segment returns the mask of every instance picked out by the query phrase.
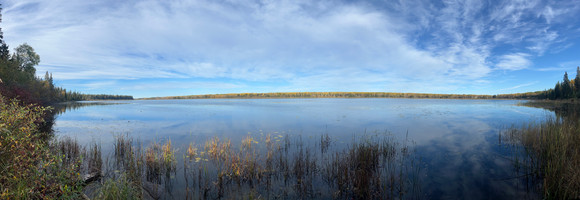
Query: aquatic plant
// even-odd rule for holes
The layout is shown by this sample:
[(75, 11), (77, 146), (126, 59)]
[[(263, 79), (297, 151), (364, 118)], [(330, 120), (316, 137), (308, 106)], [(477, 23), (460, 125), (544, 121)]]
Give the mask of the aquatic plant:
[[(171, 196), (174, 190), (181, 191), (186, 199), (231, 198), (245, 197), (260, 198), (334, 198), (349, 199), (414, 198), (420, 195), (420, 191), (418, 175), (421, 171), (411, 149), (406, 142), (400, 143), (387, 134), (368, 136), (353, 136), (354, 142), (341, 147), (333, 146), (332, 140), (328, 134), (321, 136), (321, 140), (311, 143), (303, 140), (301, 136), (267, 134), (261, 137), (244, 136), (239, 143), (232, 143), (229, 139), (214, 137), (205, 141), (202, 150), (192, 142), (187, 146), (187, 151), (183, 151), (182, 160), (178, 161), (175, 148), (170, 140), (160, 143), (154, 142), (143, 149), (133, 144), (133, 140), (127, 136), (118, 136), (113, 146), (115, 150), (114, 159), (123, 159), (114, 161), (112, 165), (105, 165), (103, 171), (111, 172), (104, 175), (104, 184), (99, 186), (101, 192), (93, 196), (99, 198), (122, 198), (129, 194), (143, 197), (144, 193), (137, 192), (142, 190), (154, 198), (162, 198)], [(99, 166), (97, 157), (101, 155), (99, 146), (94, 145), (85, 153), (86, 157), (83, 161), (92, 163), (85, 166)], [(179, 185), (174, 185), (175, 177), (177, 162), (183, 162), (184, 189), (178, 189)], [(329, 149), (337, 149), (329, 153), (324, 153)], [(321, 151), (322, 145), (327, 150)], [(66, 144), (72, 147), (76, 145)]]
[(135, 187), (128, 178), (126, 174), (122, 174), (116, 178), (107, 179), (104, 183), (100, 188), (98, 193), (95, 199), (112, 200), (124, 199), (126, 200), (137, 199), (141, 199), (141, 187)]
[(500, 134), (501, 142), (510, 146), (514, 149), (512, 155), (515, 168), (519, 171), (522, 171), (524, 176), (529, 176), (537, 180), (535, 185), (542, 188), (543, 196), (547, 199), (576, 199), (580, 198), (580, 136), (580, 126), (576, 120), (567, 120), (563, 118), (550, 118), (546, 121), (541, 123), (531, 123), (519, 128), (512, 128), (505, 131)]

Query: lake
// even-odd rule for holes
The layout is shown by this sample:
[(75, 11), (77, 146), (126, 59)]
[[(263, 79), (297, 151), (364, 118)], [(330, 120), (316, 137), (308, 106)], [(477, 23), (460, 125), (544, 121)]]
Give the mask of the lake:
[[(105, 156), (110, 155), (117, 136), (127, 135), (144, 146), (170, 140), (177, 153), (184, 153), (192, 142), (203, 145), (204, 141), (214, 138), (230, 139), (235, 146), (249, 136), (264, 139), (266, 135), (273, 135), (274, 139), (291, 138), (307, 145), (319, 144), (323, 135), (332, 138), (330, 151), (338, 152), (352, 145), (353, 141), (363, 135), (387, 135), (395, 141), (412, 147), (416, 161), (414, 166), (420, 168), (413, 177), (419, 183), (416, 197), (431, 199), (503, 199), (540, 198), (525, 180), (521, 178), (510, 160), (510, 150), (500, 143), (500, 132), (512, 127), (531, 122), (539, 122), (555, 115), (551, 111), (517, 105), (523, 101), (509, 100), (462, 100), (440, 99), (378, 99), (219, 99), (107, 101), (100, 105), (83, 106), (68, 110), (58, 116), (53, 127), (56, 137), (72, 137), (84, 145), (95, 143), (101, 145)], [(162, 198), (171, 199), (182, 199), (190, 194), (184, 191), (184, 164), (177, 164), (177, 173), (170, 178), (172, 189)], [(312, 194), (312, 198), (333, 198), (329, 194)], [(313, 154), (325, 160), (324, 154)], [(257, 139), (256, 144), (263, 144)], [(291, 192), (287, 197), (293, 197)]]

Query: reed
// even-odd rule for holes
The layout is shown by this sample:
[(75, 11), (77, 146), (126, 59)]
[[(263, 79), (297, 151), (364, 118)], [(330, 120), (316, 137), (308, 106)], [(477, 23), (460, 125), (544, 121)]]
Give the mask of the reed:
[(90, 174), (102, 174), (103, 162), (101, 152), (101, 147), (95, 143), (90, 146), (88, 151), (86, 151), (85, 156), (85, 160), (83, 160), (83, 163), (86, 163), (86, 171)]
[(501, 133), (502, 142), (506, 143), (514, 148), (523, 147), (514, 151), (513, 155), (514, 165), (517, 170), (522, 170), (524, 174), (538, 178), (543, 191), (544, 198), (549, 199), (580, 199), (580, 126), (578, 122), (574, 120), (568, 120), (561, 118), (550, 118), (546, 122), (540, 123), (531, 123), (519, 128), (512, 128)]
[(154, 144), (146, 149), (145, 157), (146, 175), (146, 180), (155, 183), (160, 183), (161, 181), (161, 177), (162, 163), (160, 159), (160, 153), (159, 155), (160, 147), (157, 143), (154, 143)]
[(326, 153), (328, 150), (332, 141), (328, 133), (324, 133), (326, 134), (322, 134), (320, 138), (320, 150), (322, 154)]
[(122, 174), (122, 175), (115, 179), (110, 179), (106, 180), (104, 184), (102, 185), (96, 198), (96, 199), (111, 200), (124, 199), (128, 200), (137, 199), (141, 199), (141, 187), (135, 187), (128, 178), (126, 174)]
[(118, 164), (124, 166), (127, 164), (123, 162), (129, 157), (132, 152), (132, 139), (127, 136), (129, 135), (117, 135), (116, 138), (114, 145), (114, 153), (117, 163)]
[(165, 168), (166, 173), (168, 174), (175, 171), (176, 169), (176, 164), (175, 151), (172, 147), (171, 141), (169, 138), (165, 144), (161, 146), (162, 156), (161, 155), (162, 160), (162, 164)]
[(80, 145), (79, 145), (77, 141), (69, 137), (65, 137), (58, 140), (53, 144), (57, 150), (58, 151), (53, 153), (63, 156), (62, 157), (62, 164), (67, 165), (78, 163), (80, 163), (82, 150)]
[[(321, 151), (322, 146), (330, 146), (332, 140), (328, 134), (320, 137), (320, 141), (303, 140), (301, 136), (266, 135), (258, 138), (247, 135), (235, 145), (229, 139), (213, 137), (204, 142), (203, 149), (191, 142), (182, 155), (183, 161), (184, 188), (180, 189), (173, 185), (175, 178), (167, 174), (176, 174), (177, 152), (170, 139), (160, 143), (153, 143), (144, 148), (135, 145), (132, 139), (127, 136), (119, 136), (114, 144), (114, 158), (123, 160), (112, 162), (121, 164), (107, 165), (109, 171), (116, 172), (105, 177), (99, 193), (95, 198), (112, 199), (130, 196), (140, 198), (145, 198), (141, 190), (146, 191), (152, 198), (162, 198), (171, 197), (173, 189), (183, 190), (185, 199), (259, 198), (276, 199), (282, 198), (299, 199), (324, 198), (355, 199), (373, 199), (410, 198), (421, 189), (417, 186), (420, 180), (416, 178), (421, 171), (414, 163), (412, 147), (405, 142), (399, 143), (390, 136), (357, 136), (354, 142), (331, 153)], [(101, 156), (100, 147), (95, 144), (86, 152), (84, 162), (96, 169), (103, 163), (96, 158)], [(74, 154), (74, 144), (65, 144), (73, 149), (64, 151)]]

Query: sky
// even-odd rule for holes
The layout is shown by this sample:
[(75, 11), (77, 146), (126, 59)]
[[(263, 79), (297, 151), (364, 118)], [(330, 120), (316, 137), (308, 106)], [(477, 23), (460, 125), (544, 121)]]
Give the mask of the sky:
[(43, 77), (46, 71), (51, 73), (57, 86), (84, 93), (132, 95), (137, 98), (144, 97), (253, 92), (310, 92), (333, 91), (445, 93), (456, 94), (498, 94), (537, 91), (551, 88), (568, 72), (572, 80), (576, 75), (576, 68), (580, 63), (580, 0), (558, 1), (524, 0), (495, 1), (467, 0), (458, 1), (404, 0), (397, 1), (255, 0), (90, 0), (3, 0), (1, 27), (10, 50), (25, 42), (34, 48), (41, 60), (36, 74)]

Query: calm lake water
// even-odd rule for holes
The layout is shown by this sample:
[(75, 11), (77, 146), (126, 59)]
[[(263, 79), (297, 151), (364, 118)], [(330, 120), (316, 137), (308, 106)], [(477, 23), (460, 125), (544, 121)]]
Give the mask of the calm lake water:
[(421, 196), (430, 199), (507, 199), (538, 198), (521, 178), (514, 178), (517, 174), (509, 158), (509, 151), (499, 143), (499, 132), (513, 126), (517, 126), (530, 122), (539, 122), (555, 114), (542, 109), (519, 106), (520, 101), (508, 100), (456, 100), (416, 99), (201, 99), (199, 100), (157, 100), (111, 101), (105, 102), (115, 104), (80, 107), (63, 113), (57, 117), (54, 127), (55, 132), (58, 137), (66, 136), (77, 139), (81, 144), (99, 143), (106, 149), (113, 144), (116, 135), (125, 134), (138, 139), (144, 144), (170, 139), (179, 150), (183, 152), (192, 141), (204, 141), (215, 136), (240, 141), (248, 135), (260, 136), (265, 134), (299, 136), (307, 142), (320, 140), (320, 134), (329, 134), (335, 146), (348, 145), (355, 136), (365, 134), (387, 133), (402, 141), (413, 141), (415, 151), (421, 162)]

